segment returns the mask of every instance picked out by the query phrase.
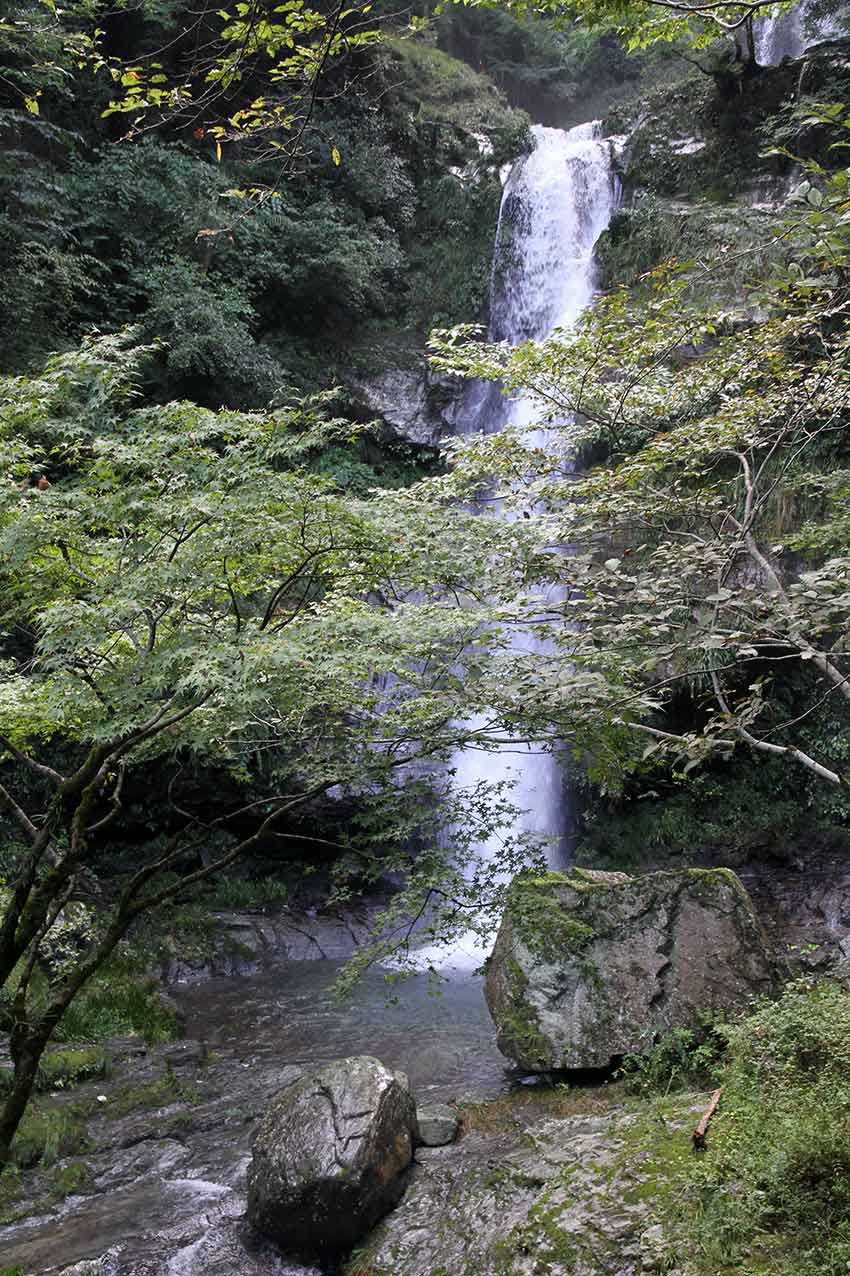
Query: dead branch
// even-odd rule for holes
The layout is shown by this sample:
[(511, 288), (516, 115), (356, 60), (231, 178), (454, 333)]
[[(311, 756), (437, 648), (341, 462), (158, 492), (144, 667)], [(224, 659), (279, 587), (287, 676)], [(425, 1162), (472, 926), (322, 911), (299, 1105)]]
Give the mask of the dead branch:
[(704, 1150), (708, 1126), (719, 1104), (723, 1092), (722, 1087), (713, 1092), (708, 1106), (692, 1134), (692, 1140), (694, 1151)]

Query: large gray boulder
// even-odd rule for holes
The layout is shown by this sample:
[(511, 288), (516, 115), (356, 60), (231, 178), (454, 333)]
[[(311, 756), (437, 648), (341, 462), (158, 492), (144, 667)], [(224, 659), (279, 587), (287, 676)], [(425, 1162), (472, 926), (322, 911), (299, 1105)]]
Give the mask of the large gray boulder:
[(415, 1103), (404, 1074), (392, 1072), (373, 1057), (361, 1056), (339, 1060), (299, 1078), (276, 1096), (256, 1132), (248, 1175), (248, 1220), (257, 1231), (277, 1242), (286, 1253), (304, 1260), (325, 1259), (348, 1251), (402, 1196), (417, 1134)]
[(487, 964), (486, 995), (501, 1052), (528, 1071), (608, 1067), (617, 1056), (646, 1049), (657, 1035), (673, 1028), (693, 1026), (702, 1011), (735, 1012), (772, 989), (775, 975), (771, 954), (742, 883), (731, 871), (686, 869), (634, 877), (573, 868), (569, 873), (520, 874), (512, 884), (496, 944)]

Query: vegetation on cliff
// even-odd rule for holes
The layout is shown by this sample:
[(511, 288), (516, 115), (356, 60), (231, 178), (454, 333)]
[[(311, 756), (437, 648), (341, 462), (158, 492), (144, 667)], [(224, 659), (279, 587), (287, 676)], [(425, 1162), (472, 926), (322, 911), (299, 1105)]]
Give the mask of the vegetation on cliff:
[(547, 424), (564, 434), (566, 449), (597, 461), (577, 476), (525, 442), (523, 430), (458, 446), (448, 486), (466, 495), (491, 472), (505, 475), (505, 499), (517, 509), (533, 507), (542, 542), (572, 545), (570, 556), (552, 558), (552, 578), (566, 593), (551, 634), (560, 651), (543, 674), (528, 665), (502, 684), (502, 711), (519, 715), (518, 686), (523, 718), (536, 711), (541, 729), (574, 741), (592, 776), (611, 791), (646, 789), (670, 768), (684, 775), (701, 765), (718, 770), (744, 751), (802, 771), (786, 785), (829, 790), (824, 817), (846, 822), (846, 629), (845, 444), (846, 420), (847, 170), (836, 165), (849, 122), (842, 106), (804, 107), (798, 125), (819, 143), (789, 203), (761, 222), (761, 244), (726, 242), (719, 267), (711, 254), (655, 266), (634, 288), (614, 287), (576, 330), (511, 350), (481, 343), (469, 329), (443, 335), (434, 344), (438, 365), (530, 392)]

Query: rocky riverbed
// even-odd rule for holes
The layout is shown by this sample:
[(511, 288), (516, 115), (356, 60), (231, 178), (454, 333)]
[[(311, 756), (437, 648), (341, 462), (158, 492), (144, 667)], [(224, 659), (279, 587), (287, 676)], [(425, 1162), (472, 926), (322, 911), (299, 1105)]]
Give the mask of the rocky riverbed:
[(541, 1094), (538, 1104), (521, 1104), (515, 1099), (482, 1105), (468, 1117), (473, 1127), (458, 1146), (420, 1151), (407, 1194), (399, 1207), (382, 1224), (351, 1269), (351, 1276), (546, 1276), (642, 1276), (653, 1271), (672, 1273), (664, 1227), (666, 1204), (684, 1159), (691, 1155), (690, 1133), (705, 1096), (685, 1095), (647, 1105), (628, 1104), (616, 1087), (607, 1090), (581, 1089)]
[[(335, 1003), (330, 985), (356, 943), (360, 919), (274, 918), (233, 914), (224, 919), (247, 974), (210, 977), (236, 948), (229, 941), (211, 967), (180, 972), (194, 980), (170, 986), (187, 1033), (183, 1042), (148, 1049), (135, 1038), (114, 1041), (112, 1073), (37, 1101), (83, 1131), (73, 1147), (62, 1146), (41, 1166), (0, 1180), (0, 1275), (8, 1276), (278, 1276), (304, 1276), (314, 1270), (286, 1260), (245, 1225), (246, 1175), (254, 1129), (274, 1094), (306, 1070), (354, 1053), (373, 1055), (408, 1074), (419, 1103), (450, 1102), (462, 1119), (462, 1138), (450, 1147), (418, 1147), (406, 1197), (351, 1258), (344, 1276), (639, 1276), (669, 1268), (663, 1222), (676, 1212), (666, 1207), (684, 1157), (690, 1156), (689, 1130), (706, 1097), (691, 1095), (649, 1103), (627, 1098), (616, 1085), (560, 1086), (513, 1071), (498, 1051), (478, 976), (455, 976), (436, 989), (421, 975), (396, 988), (383, 971), (369, 971), (349, 1005)], [(755, 892), (758, 911), (783, 932), (804, 936), (815, 952), (845, 949), (847, 911), (829, 906), (844, 884), (846, 868), (825, 876), (815, 900), (802, 909), (796, 894), (766, 877)], [(758, 908), (772, 886), (771, 911)]]
[(185, 1019), (187, 1038), (173, 1045), (148, 1049), (130, 1039), (114, 1043), (116, 1058), (111, 1077), (89, 1082), (45, 1101), (83, 1116), (87, 1141), (77, 1152), (6, 1185), (2, 1209), (7, 1222), (0, 1232), (2, 1263), (24, 1275), (66, 1271), (114, 1276), (191, 1276), (199, 1272), (243, 1276), (306, 1270), (283, 1263), (273, 1248), (257, 1242), (244, 1227), (245, 1179), (255, 1121), (281, 1087), (307, 1067), (353, 1053), (371, 1053), (408, 1073), (419, 1100), (473, 1101), (504, 1094), (517, 1080), (497, 1051), (478, 978), (448, 981), (437, 996), (424, 975), (407, 983), (397, 1004), (392, 1003), (393, 987), (380, 971), (369, 973), (351, 1005), (339, 1006), (329, 992), (340, 963), (321, 960), (272, 966), (261, 973), (175, 986), (172, 990)]
[[(650, 1106), (626, 1099), (619, 1087), (524, 1086), (520, 1077), (504, 1073), (480, 1041), (476, 1082), (462, 1081), (455, 1054), (438, 1077), (435, 1056), (425, 1049), (417, 1067), (415, 1046), (404, 1055), (422, 1094), (454, 1095), (465, 1128), (461, 1140), (447, 1148), (419, 1148), (404, 1200), (342, 1269), (346, 1276), (539, 1276), (632, 1276), (660, 1269), (663, 1240), (656, 1213), (672, 1174), (690, 1152), (689, 1132), (705, 1098), (689, 1095)], [(63, 1101), (90, 1104), (86, 1150), (32, 1176), (25, 1184), (26, 1196), (4, 1202), (7, 1214), (20, 1210), (24, 1216), (0, 1232), (4, 1271), (43, 1276), (316, 1276), (318, 1270), (289, 1261), (251, 1232), (245, 1221), (246, 1175), (253, 1129), (272, 1095), (303, 1071), (269, 1049), (263, 1030), (248, 1058), (242, 1046), (220, 1040), (212, 1051), (194, 1039), (147, 1051), (129, 1041), (115, 1044), (120, 1055), (112, 1079), (82, 1085)], [(443, 1003), (450, 1021), (459, 1009), (465, 989), (448, 989)], [(247, 1019), (260, 1002), (246, 978)], [(63, 1199), (56, 1188), (76, 1174), (76, 1184)], [(470, 1097), (475, 1088), (498, 1092), (490, 1098)], [(393, 1051), (391, 1032), (381, 1043), (388, 1057)]]

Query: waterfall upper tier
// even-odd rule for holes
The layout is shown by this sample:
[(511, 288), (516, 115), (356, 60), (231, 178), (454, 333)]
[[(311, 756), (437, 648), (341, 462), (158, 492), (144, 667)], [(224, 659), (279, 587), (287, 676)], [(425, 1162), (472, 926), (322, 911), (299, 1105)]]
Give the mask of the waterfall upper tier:
[(611, 143), (601, 137), (598, 123), (591, 122), (566, 131), (540, 126), (533, 127), (534, 149), (514, 164), (503, 194), (494, 258), (491, 306), (491, 339), (512, 343), (548, 337), (555, 328), (571, 326), (591, 301), (593, 289), (593, 248), (607, 226), (616, 195)]
[(760, 66), (775, 66), (785, 59), (801, 57), (811, 47), (842, 33), (836, 15), (825, 17), (816, 17), (810, 12), (814, 7), (811, 0), (802, 0), (799, 4), (790, 9), (757, 18), (754, 27), (756, 60)]

